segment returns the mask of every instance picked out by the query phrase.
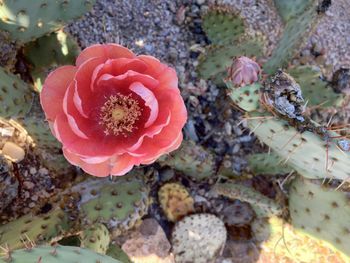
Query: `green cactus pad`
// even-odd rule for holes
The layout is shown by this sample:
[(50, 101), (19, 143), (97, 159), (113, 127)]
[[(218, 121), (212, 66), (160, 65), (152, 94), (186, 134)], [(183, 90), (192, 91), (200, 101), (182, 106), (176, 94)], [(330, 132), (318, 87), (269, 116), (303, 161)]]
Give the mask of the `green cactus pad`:
[(106, 255), (107, 255), (124, 263), (132, 263), (128, 256), (118, 245), (114, 244), (110, 244), (110, 245), (106, 253)]
[(8, 72), (2, 68), (0, 68), (0, 77), (1, 81), (0, 86), (0, 101), (1, 105), (0, 110), (0, 117), (7, 118), (22, 117), (29, 112), (32, 103), (32, 99), (31, 88), (24, 82), (18, 77)]
[[(255, 134), (259, 139), (270, 147), (277, 154), (283, 159), (282, 164), (286, 163), (300, 174), (308, 178), (315, 179), (328, 177), (329, 178), (335, 178), (341, 180), (348, 180), (350, 177), (350, 152), (346, 152), (342, 151), (337, 147), (336, 142), (332, 141), (328, 143), (318, 135), (308, 131), (301, 133), (297, 131), (294, 127), (289, 126), (286, 121), (276, 119), (270, 116), (265, 118), (257, 119), (252, 119), (248, 121), (248, 127), (253, 130)], [(332, 132), (332, 136), (340, 136), (337, 134)], [(326, 164), (328, 158), (328, 169), (326, 169)]]
[(166, 156), (161, 157), (158, 161), (161, 165), (166, 165), (171, 167), (198, 181), (208, 178), (214, 175), (215, 163), (214, 155), (203, 147), (198, 145), (191, 141), (184, 141), (181, 146), (178, 150), (173, 152)]
[(339, 106), (344, 102), (344, 96), (340, 94), (335, 93), (333, 89), (329, 87), (327, 82), (320, 79), (321, 72), (317, 67), (305, 66), (300, 66), (298, 67), (292, 68), (287, 71), (295, 80), (301, 87), (303, 96), (306, 102), (308, 100), (308, 106), (315, 106), (322, 105), (322, 107), (326, 107)]
[(292, 18), (299, 15), (312, 6), (315, 1), (316, 0), (292, 0), (294, 1), (286, 0), (274, 0), (275, 5), (278, 11), (284, 22), (287, 22)]
[(84, 230), (81, 235), (81, 247), (87, 248), (98, 253), (102, 254), (106, 254), (106, 252), (109, 246), (110, 240), (109, 232), (105, 225), (101, 224), (94, 224), (89, 227), (89, 228)]
[(0, 259), (0, 263), (40, 263), (38, 262), (47, 263), (110, 263), (123, 263), (120, 261), (112, 258), (108, 256), (102, 255), (94, 252), (87, 249), (77, 247), (63, 246), (40, 246), (38, 247), (30, 248), (12, 251), (8, 252)]
[(240, 184), (228, 183), (217, 183), (214, 187), (214, 192), (220, 195), (222, 195), (231, 199), (237, 199), (241, 201), (250, 203), (258, 217), (268, 217), (272, 215), (281, 215), (283, 211), (282, 206), (281, 206), (273, 200), (254, 190), (250, 187), (245, 186)]
[(245, 38), (226, 46), (213, 45), (208, 48), (206, 53), (201, 55), (199, 59), (199, 63), (197, 69), (199, 76), (204, 79), (212, 79), (216, 85), (222, 85), (224, 84), (223, 80), (227, 77), (226, 69), (231, 65), (233, 57), (239, 56), (243, 56), (251, 57), (256, 56), (258, 57), (262, 55), (263, 51), (263, 45), (261, 40), (255, 39), (249, 39)]
[(295, 228), (288, 223), (277, 217), (274, 216), (270, 218), (259, 218), (255, 220), (252, 225), (252, 229), (255, 240), (259, 243), (260, 249), (260, 259), (268, 259), (268, 262), (315, 262), (324, 263), (333, 262), (344, 263), (349, 262), (349, 258), (321, 240), (312, 237)]
[(12, 38), (23, 43), (31, 41), (44, 35), (55, 31), (61, 28), (71, 20), (79, 17), (90, 10), (95, 1), (96, 0), (37, 0), (35, 1), (19, 0), (14, 1), (10, 0), (3, 0), (0, 4), (0, 30), (7, 31), (9, 32)]
[(315, 237), (325, 240), (344, 253), (349, 256), (350, 254), (350, 219), (349, 192), (343, 192), (330, 187), (322, 186), (322, 181), (316, 180), (311, 180), (299, 177), (293, 181), (290, 189), (289, 200), (290, 213), (293, 226), (298, 228)]
[(276, 48), (272, 53), (270, 59), (266, 62), (264, 66), (264, 70), (266, 73), (273, 74), (277, 69), (281, 68), (286, 67), (296, 54), (308, 35), (311, 34), (320, 17), (317, 13), (315, 7), (309, 7), (306, 11), (299, 15), (288, 21), (283, 32), (283, 34)]
[[(238, 88), (233, 87), (231, 83), (229, 81), (225, 81), (225, 83), (229, 89), (230, 90), (228, 94), (234, 103), (244, 110), (249, 112), (252, 111), (257, 110), (260, 106), (259, 95), (259, 91), (261, 87), (260, 83), (256, 83), (242, 87)], [(251, 94), (255, 94), (257, 96), (251, 96)]]
[(263, 153), (253, 154), (249, 156), (248, 157), (248, 165), (251, 170), (254, 174), (268, 174), (270, 175), (287, 174), (294, 170), (286, 164), (282, 164), (281, 161), (281, 157), (274, 153), (275, 152), (271, 152), (269, 153)]
[(55, 209), (46, 214), (34, 216), (30, 214), (21, 217), (4, 225), (0, 225), (0, 246), (4, 247), (8, 246), (10, 249), (14, 249), (23, 248), (27, 245), (29, 245), (33, 242), (36, 244), (46, 243), (58, 237), (62, 234), (69, 229), (68, 219), (63, 211), (59, 209)]
[(234, 13), (232, 10), (221, 8), (214, 7), (209, 9), (202, 17), (202, 25), (203, 29), (210, 40), (214, 44), (222, 45), (230, 43), (237, 39), (243, 35), (245, 31), (245, 27), (243, 19), (239, 15)]
[(83, 224), (90, 225), (96, 223), (103, 223), (112, 231), (124, 231), (134, 226), (142, 216), (146, 214), (148, 207), (148, 189), (141, 178), (134, 171), (126, 176), (114, 178), (112, 181), (107, 178), (103, 179), (93, 179), (84, 183), (80, 186), (75, 187), (72, 191), (74, 192), (78, 191), (81, 195), (81, 201), (79, 202), (79, 206), (81, 217)]
[(73, 64), (75, 63), (75, 59), (78, 54), (80, 49), (74, 38), (62, 31), (58, 31), (46, 36), (41, 37), (35, 41), (29, 43), (24, 47), (23, 51), (25, 56), (27, 60), (31, 65), (30, 72), (33, 78), (36, 88), (40, 91), (48, 70), (50, 68), (61, 65)]

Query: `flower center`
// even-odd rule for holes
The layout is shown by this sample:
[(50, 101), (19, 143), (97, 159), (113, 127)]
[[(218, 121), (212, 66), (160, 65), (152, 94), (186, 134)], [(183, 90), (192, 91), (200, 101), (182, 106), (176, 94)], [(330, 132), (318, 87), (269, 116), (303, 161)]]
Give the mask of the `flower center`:
[(132, 98), (130, 94), (126, 96), (121, 94), (120, 94), (110, 96), (108, 100), (104, 104), (101, 108), (100, 119), (99, 124), (105, 127), (104, 133), (107, 135), (113, 134), (114, 135), (119, 135), (121, 134), (127, 137), (127, 135), (137, 128), (135, 124), (141, 115), (142, 110), (139, 105), (138, 101)]

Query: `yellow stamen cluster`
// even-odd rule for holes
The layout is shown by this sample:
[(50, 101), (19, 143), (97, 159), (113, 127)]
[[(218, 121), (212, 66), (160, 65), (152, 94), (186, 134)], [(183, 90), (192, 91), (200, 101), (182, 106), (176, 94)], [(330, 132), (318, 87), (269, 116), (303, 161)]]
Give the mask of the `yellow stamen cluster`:
[(105, 127), (104, 133), (107, 135), (111, 134), (116, 135), (123, 134), (126, 138), (134, 129), (138, 129), (134, 125), (141, 115), (142, 110), (139, 105), (138, 101), (132, 98), (130, 94), (127, 96), (120, 94), (110, 96), (108, 100), (104, 104), (101, 108), (100, 119), (99, 124)]

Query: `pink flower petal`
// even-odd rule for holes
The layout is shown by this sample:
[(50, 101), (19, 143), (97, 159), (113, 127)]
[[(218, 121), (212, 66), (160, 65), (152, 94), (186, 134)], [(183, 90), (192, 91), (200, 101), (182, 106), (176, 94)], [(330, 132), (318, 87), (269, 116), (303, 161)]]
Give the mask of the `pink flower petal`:
[(147, 64), (142, 61), (138, 59), (134, 58), (133, 59), (123, 58), (119, 58), (117, 59), (111, 59), (107, 60), (104, 64), (99, 65), (94, 71), (91, 84), (91, 90), (95, 90), (96, 81), (104, 74), (108, 74), (114, 76), (122, 75), (123, 74), (130, 70), (140, 73), (143, 73), (147, 68)]
[(117, 157), (116, 161), (111, 171), (111, 175), (118, 176), (124, 175), (132, 169), (135, 163), (135, 158), (127, 154), (124, 154)]
[(104, 59), (98, 57), (96, 58), (92, 58), (88, 60), (81, 64), (76, 73), (75, 78), (75, 92), (74, 97), (75, 97), (74, 101), (77, 108), (83, 116), (89, 116), (89, 113), (93, 106), (91, 103), (91, 99), (94, 95), (90, 89), (90, 85), (95, 68), (104, 62)]
[(109, 74), (105, 74), (100, 77), (97, 83), (99, 89), (102, 89), (108, 86), (122, 87), (129, 88), (130, 85), (135, 82), (139, 82), (141, 83), (146, 87), (150, 89), (154, 89), (155, 88), (159, 85), (159, 81), (155, 79), (148, 75), (143, 74), (130, 70), (127, 71), (127, 72), (121, 75), (115, 76)]
[(131, 90), (141, 97), (145, 102), (145, 105), (150, 108), (150, 114), (148, 119), (144, 127), (146, 128), (153, 124), (157, 117), (158, 117), (158, 113), (159, 109), (158, 106), (158, 102), (153, 93), (153, 92), (148, 89), (139, 82), (133, 82), (129, 88)]
[(76, 72), (76, 67), (72, 66), (63, 66), (50, 73), (46, 79), (44, 83), (43, 88), (40, 94), (40, 100), (47, 119), (52, 121), (55, 119), (56, 115), (60, 114), (63, 110), (62, 106), (62, 102), (67, 88), (72, 81)]
[(97, 57), (105, 59), (103, 60), (105, 61), (109, 59), (124, 58), (132, 58), (136, 57), (130, 50), (124, 47), (117, 44), (96, 44), (85, 49), (81, 52), (76, 61), (76, 64), (78, 67), (88, 60)]

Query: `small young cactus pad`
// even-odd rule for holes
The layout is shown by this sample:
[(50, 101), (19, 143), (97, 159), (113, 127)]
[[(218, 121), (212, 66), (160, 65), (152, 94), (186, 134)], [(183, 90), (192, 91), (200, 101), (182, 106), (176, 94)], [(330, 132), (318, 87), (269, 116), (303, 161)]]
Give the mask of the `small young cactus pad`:
[(80, 17), (90, 9), (96, 0), (76, 0), (72, 1), (64, 0), (37, 0), (35, 1), (19, 0), (14, 1), (10, 0), (4, 0), (0, 2), (0, 30), (8, 31), (13, 39), (25, 43), (33, 40), (46, 34), (57, 30), (64, 26), (64, 24), (73, 19)]
[(289, 201), (290, 212), (293, 226), (300, 229), (313, 236), (325, 240), (350, 257), (350, 224), (349, 220), (350, 216), (349, 193), (341, 191), (326, 185), (322, 185), (322, 180), (311, 180), (300, 177), (298, 177), (293, 182), (290, 188)]
[(121, 261), (111, 258), (111, 257), (99, 254), (84, 248), (65, 246), (38, 246), (40, 247), (27, 248), (19, 250), (5, 252), (3, 256), (0, 259), (0, 263), (62, 263), (103, 263), (122, 263)]
[(216, 258), (221, 254), (226, 241), (226, 236), (227, 232), (223, 222), (215, 216), (210, 214), (194, 214), (196, 215), (187, 216), (176, 224), (172, 236), (173, 252), (177, 263), (184, 263), (188, 262), (197, 263), (214, 263)]

